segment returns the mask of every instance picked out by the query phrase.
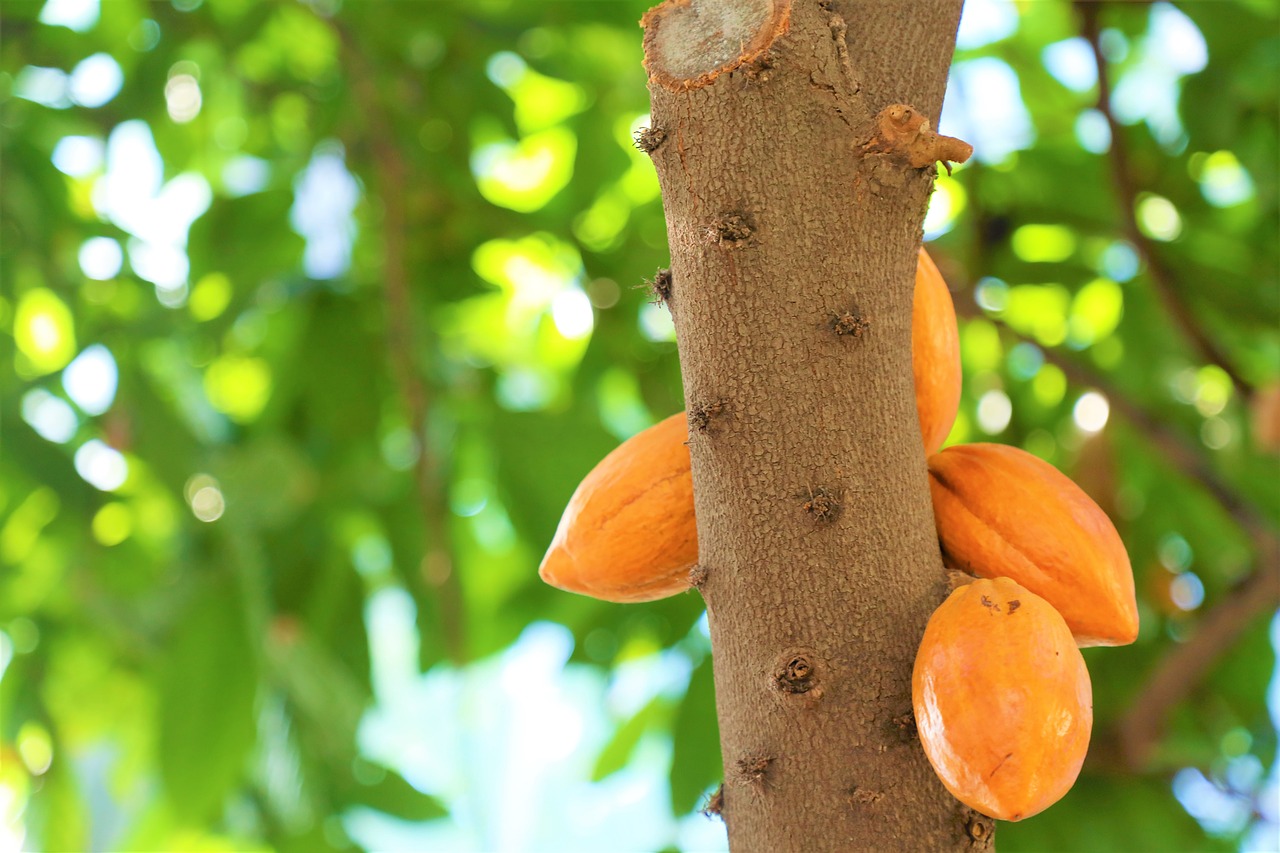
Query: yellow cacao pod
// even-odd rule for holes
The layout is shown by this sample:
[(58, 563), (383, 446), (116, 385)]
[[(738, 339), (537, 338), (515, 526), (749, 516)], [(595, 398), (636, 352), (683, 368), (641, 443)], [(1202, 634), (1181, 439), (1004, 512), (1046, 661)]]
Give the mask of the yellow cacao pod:
[(929, 477), (938, 536), (946, 561), (958, 569), (984, 578), (1008, 577), (1047, 600), (1062, 616), (1081, 646), (1124, 645), (1137, 637), (1138, 617), (1132, 571), (1126, 550), (1112, 522), (1090, 497), (1053, 466), (1016, 447), (978, 443), (950, 447), (928, 458)]
[(688, 576), (698, 554), (686, 417), (682, 411), (633, 436), (607, 455), (581, 482), (570, 500), (538, 572), (544, 581), (558, 588), (613, 602), (635, 602), (662, 599), (689, 588)]
[(964, 804), (996, 819), (1015, 821), (1037, 814), (1061, 798), (1076, 780), (1088, 748), (1092, 722), (1092, 688), (1085, 663), (1064, 620), (1048, 602), (1008, 578), (975, 581), (954, 591), (930, 618), (917, 654), (912, 679), (913, 708), (920, 740), (929, 761), (946, 788)]

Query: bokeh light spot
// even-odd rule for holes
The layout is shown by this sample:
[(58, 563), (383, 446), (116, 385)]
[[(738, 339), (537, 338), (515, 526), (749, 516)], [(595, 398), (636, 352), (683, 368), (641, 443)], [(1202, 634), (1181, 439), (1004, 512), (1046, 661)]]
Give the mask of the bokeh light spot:
[(42, 8), (39, 17), (39, 22), (49, 25), (66, 27), (77, 32), (84, 32), (94, 27), (100, 17), (99, 0), (48, 0)]
[(1095, 433), (1101, 431), (1105, 426), (1109, 418), (1109, 403), (1105, 396), (1095, 391), (1090, 391), (1081, 395), (1073, 409), (1073, 419), (1078, 428), (1087, 433)]
[(105, 505), (95, 513), (91, 525), (92, 532), (96, 540), (105, 547), (112, 547), (119, 544), (127, 539), (132, 531), (133, 521), (132, 515), (125, 504), (118, 502), (113, 502)]
[(272, 376), (268, 364), (260, 358), (231, 355), (225, 355), (215, 360), (205, 371), (204, 387), (210, 403), (217, 409), (235, 421), (243, 423), (252, 421), (262, 412), (270, 397), (272, 386)]
[(1182, 221), (1177, 209), (1169, 199), (1153, 194), (1146, 194), (1136, 204), (1138, 225), (1146, 236), (1163, 241), (1172, 241), (1180, 235), (1182, 230)]
[(202, 277), (193, 288), (189, 298), (188, 307), (193, 318), (199, 321), (209, 321), (221, 315), (226, 309), (232, 299), (232, 286), (229, 278), (224, 273), (212, 272)]
[(52, 161), (55, 167), (68, 176), (80, 178), (93, 174), (101, 168), (105, 157), (105, 146), (102, 140), (94, 137), (73, 135), (62, 137), (55, 146), (52, 156)]
[(1008, 427), (1012, 414), (1012, 402), (1006, 393), (998, 389), (993, 389), (983, 394), (977, 405), (977, 419), (979, 428), (984, 432), (990, 435), (998, 434)]
[(113, 99), (119, 92), (124, 82), (123, 71), (113, 57), (105, 53), (97, 53), (86, 58), (76, 65), (69, 78), (68, 91), (71, 98), (78, 105), (89, 108), (101, 107)]
[(168, 115), (175, 123), (182, 124), (192, 121), (199, 115), (202, 104), (202, 94), (198, 80), (190, 74), (176, 74), (167, 81), (164, 91)]
[(1222, 150), (1205, 156), (1201, 155), (1193, 156), (1192, 163), (1198, 167), (1199, 176), (1192, 174), (1199, 181), (1202, 194), (1209, 203), (1215, 206), (1224, 208), (1243, 203), (1253, 198), (1255, 194), (1255, 187), (1251, 176), (1231, 151)]
[(102, 414), (109, 409), (115, 397), (118, 381), (118, 367), (109, 349), (99, 343), (86, 348), (63, 372), (62, 380), (63, 386), (71, 400), (85, 412), (94, 416)]
[(77, 450), (74, 457), (74, 465), (77, 472), (85, 481), (102, 491), (113, 491), (123, 486), (128, 477), (128, 465), (123, 454), (98, 439), (89, 439)]
[(1196, 609), (1204, 602), (1204, 586), (1199, 577), (1193, 572), (1183, 572), (1172, 580), (1169, 590), (1169, 596), (1173, 603), (1182, 610), (1189, 611)]
[(82, 272), (90, 279), (101, 281), (109, 280), (119, 273), (123, 264), (124, 254), (118, 241), (107, 237), (94, 237), (85, 241), (81, 246), (78, 257)]
[(22, 725), (18, 732), (16, 740), (17, 749), (26, 767), (33, 775), (40, 776), (48, 771), (53, 761), (53, 744), (48, 731), (42, 726), (32, 721), (28, 721)]
[(20, 363), (19, 370), (30, 375), (40, 375), (61, 369), (75, 356), (76, 345), (72, 315), (63, 301), (49, 289), (36, 288), (23, 293), (16, 308), (14, 333), (19, 353), (25, 357), (27, 370), (23, 371)]
[(225, 501), (222, 493), (216, 486), (205, 486), (197, 491), (193, 496), (190, 505), (193, 513), (198, 520), (208, 523), (218, 520), (223, 514), (225, 510)]
[(950, 231), (967, 204), (967, 196), (962, 184), (957, 180), (945, 175), (939, 175), (936, 180), (933, 194), (929, 197), (928, 208), (924, 222), (924, 237), (926, 241), (932, 240)]
[(1070, 257), (1074, 253), (1076, 246), (1075, 236), (1068, 227), (1057, 225), (1030, 224), (1019, 227), (1012, 236), (1011, 241), (1014, 253), (1022, 260), (1028, 262), (1060, 263)]
[(79, 421), (73, 408), (65, 401), (43, 388), (33, 388), (22, 397), (22, 417), (39, 435), (49, 441), (61, 444), (70, 441), (75, 435)]

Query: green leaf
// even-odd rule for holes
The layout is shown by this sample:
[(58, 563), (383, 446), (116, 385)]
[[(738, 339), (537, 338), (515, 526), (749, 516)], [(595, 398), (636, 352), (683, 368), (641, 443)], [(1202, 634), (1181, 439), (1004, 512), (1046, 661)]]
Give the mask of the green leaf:
[(358, 774), (362, 779), (350, 778), (340, 787), (339, 796), (352, 805), (366, 806), (407, 821), (426, 821), (448, 816), (448, 809), (437, 799), (416, 789), (396, 772), (361, 761), (362, 772)]
[(237, 590), (227, 578), (202, 584), (179, 619), (160, 670), (160, 720), (159, 755), (161, 775), (171, 804), (178, 817), (193, 823), (209, 820), (241, 777), (246, 759), (255, 739), (254, 701), (258, 682), (259, 660), (247, 637), (243, 602)]
[(669, 717), (672, 710), (670, 701), (658, 695), (616, 729), (613, 736), (598, 756), (591, 775), (591, 780), (596, 783), (625, 767), (639, 742), (645, 733), (662, 725)]
[(670, 776), (670, 800), (673, 815), (685, 815), (697, 808), (706, 789), (722, 778), (723, 770), (716, 713), (711, 659), (708, 655), (693, 671), (687, 692), (677, 709), (673, 729), (673, 755)]

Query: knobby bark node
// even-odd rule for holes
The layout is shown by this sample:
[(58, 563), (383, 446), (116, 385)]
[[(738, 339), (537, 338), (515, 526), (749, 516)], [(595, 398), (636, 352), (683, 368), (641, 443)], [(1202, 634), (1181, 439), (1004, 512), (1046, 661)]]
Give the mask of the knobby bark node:
[(972, 809), (964, 808), (961, 812), (961, 822), (963, 837), (969, 849), (978, 851), (991, 849), (994, 843), (995, 829), (995, 823), (993, 819)]
[(973, 153), (972, 146), (957, 138), (941, 135), (932, 130), (926, 117), (909, 105), (893, 104), (880, 111), (875, 118), (875, 131), (871, 139), (860, 145), (864, 156), (876, 156), (917, 169), (924, 169), (941, 160), (950, 175), (952, 163), (964, 163)]
[(918, 739), (918, 733), (917, 726), (913, 711), (908, 711), (905, 713), (894, 717), (891, 721), (892, 726), (898, 732), (900, 740), (904, 742), (908, 742)]
[(862, 787), (856, 786), (849, 792), (849, 800), (854, 806), (863, 807), (873, 805), (879, 801), (884, 797), (884, 792)]
[(718, 218), (707, 226), (706, 234), (708, 242), (724, 248), (733, 249), (744, 248), (752, 242), (755, 230), (750, 218), (746, 214), (736, 212), (726, 214)]
[(690, 569), (689, 578), (690, 585), (695, 588), (701, 588), (705, 583), (709, 574), (707, 568), (700, 564), (696, 564)]
[(802, 504), (802, 508), (817, 524), (828, 524), (834, 522), (839, 515), (842, 507), (839, 490), (822, 487), (815, 489), (809, 489)]
[(768, 81), (777, 66), (775, 59), (769, 51), (765, 50), (757, 56), (742, 65), (741, 70), (744, 77), (748, 80), (755, 83), (763, 83)]
[(644, 153), (652, 155), (667, 139), (666, 131), (659, 127), (650, 126), (641, 128), (635, 131), (633, 138), (635, 147)]
[(766, 786), (766, 775), (769, 767), (775, 759), (770, 756), (750, 755), (737, 761), (735, 766), (738, 774), (738, 783), (752, 788), (759, 793), (764, 793)]
[(699, 403), (690, 407), (687, 417), (690, 433), (708, 433), (713, 421), (725, 410), (725, 403), (722, 399), (709, 403)]
[(858, 339), (864, 337), (870, 329), (870, 322), (855, 305), (849, 310), (832, 313), (829, 323), (830, 327), (837, 336)]
[(776, 658), (770, 676), (770, 685), (784, 700), (814, 703), (823, 696), (823, 683), (826, 671), (826, 664), (814, 649), (801, 647), (786, 650)]
[(669, 306), (672, 298), (674, 281), (670, 269), (660, 267), (651, 280), (646, 280), (643, 286), (648, 289), (652, 297), (653, 304), (660, 305), (666, 304)]
[(717, 817), (723, 821), (725, 809), (724, 787), (721, 783), (710, 796), (706, 803), (700, 811), (705, 817), (710, 818)]
[[(644, 14), (640, 24), (644, 29), (644, 64), (651, 82), (673, 91), (684, 91), (708, 86), (723, 74), (756, 62), (754, 74), (767, 74), (772, 60), (759, 64), (775, 40), (789, 31), (792, 0), (738, 0), (734, 3), (708, 2), (701, 0), (668, 0)], [(747, 75), (750, 79), (753, 72), (748, 68)]]

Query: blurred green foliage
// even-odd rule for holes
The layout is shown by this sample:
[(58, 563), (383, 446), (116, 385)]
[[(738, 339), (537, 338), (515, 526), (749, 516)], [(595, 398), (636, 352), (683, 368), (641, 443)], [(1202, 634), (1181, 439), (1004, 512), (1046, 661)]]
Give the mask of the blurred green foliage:
[[(497, 843), (476, 825), (517, 809), (424, 784), (418, 770), (452, 753), (376, 755), (359, 732), (392, 693), (378, 674), (400, 653), (402, 671), (465, 679), (542, 621), (566, 626), (573, 639), (570, 668), (616, 686), (629, 667), (648, 660), (669, 676), (631, 704), (582, 710), (598, 721), (579, 780), (604, 785), (628, 768), (667, 768), (670, 820), (690, 814), (720, 774), (709, 663), (696, 595), (625, 608), (560, 593), (539, 582), (535, 566), (577, 481), (618, 441), (683, 406), (670, 321), (637, 285), (668, 259), (656, 177), (631, 140), (648, 110), (637, 22), (646, 2), (459, 2), (5, 2), (0, 97), (4, 195), (0, 196), (0, 323), (13, 369), (0, 375), (0, 834), (33, 849), (316, 849), (382, 845), (346, 818), (370, 809), (410, 825), (471, 826), (478, 850)], [(1001, 850), (1199, 850), (1247, 847), (1275, 830), (1275, 726), (1263, 700), (1276, 663), (1263, 607), (1212, 671), (1193, 681), (1140, 774), (1121, 767), (1106, 737), (1158, 666), (1264, 557), (1233, 514), (1119, 403), (1145, 411), (1274, 530), (1280, 514), (1280, 477), (1249, 419), (1259, 393), (1280, 379), (1280, 258), (1277, 247), (1277, 10), (1270, 2), (1117, 4), (1099, 11), (1122, 138), (1110, 140), (1077, 10), (1060, 0), (1015, 4), (970, 2), (941, 129), (976, 142), (977, 160), (940, 181), (926, 229), (961, 310), (966, 389), (953, 442), (989, 439), (1021, 445), (1072, 473), (1116, 519), (1133, 558), (1144, 627), (1136, 645), (1089, 654), (1100, 739), (1071, 796), (1039, 818), (1000, 828)], [(1244, 389), (1195, 349), (1158, 296), (1148, 252), (1172, 272), (1166, 285), (1241, 377)], [(372, 601), (391, 590), (410, 601), (416, 643), (379, 647)], [(1112, 181), (1108, 141), (1128, 156), (1133, 187)], [(474, 697), (439, 712), (480, 727)], [(1141, 233), (1125, 235), (1127, 204)], [(603, 828), (596, 847), (622, 843)]]

